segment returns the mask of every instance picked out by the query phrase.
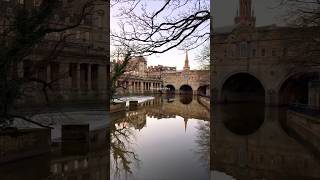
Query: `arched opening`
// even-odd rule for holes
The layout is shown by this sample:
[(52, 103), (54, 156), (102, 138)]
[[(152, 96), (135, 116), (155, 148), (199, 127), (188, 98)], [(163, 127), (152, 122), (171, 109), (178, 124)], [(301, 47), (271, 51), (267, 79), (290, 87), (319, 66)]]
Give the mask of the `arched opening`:
[(192, 95), (184, 94), (185, 95), (180, 95), (179, 98), (181, 103), (186, 105), (191, 103), (193, 99), (193, 96)]
[[(221, 113), (221, 119), (225, 127), (230, 131), (238, 135), (249, 135), (255, 133), (262, 125), (264, 121), (265, 115), (265, 106), (262, 104), (227, 104), (225, 105), (220, 106), (222, 115)], [(245, 112), (251, 112), (249, 113), (243, 113)]]
[(313, 73), (301, 73), (291, 76), (286, 80), (283, 82), (280, 88), (279, 93), (279, 104), (282, 105), (288, 105), (296, 103), (303, 104), (308, 104), (309, 94), (309, 83), (314, 80), (318, 80), (319, 78), (319, 73), (315, 72)]
[(225, 103), (264, 103), (265, 101), (265, 91), (263, 86), (261, 82), (255, 77), (247, 73), (237, 73), (228, 78), (223, 85), (222, 90), (222, 101)]
[(193, 92), (192, 87), (188, 85), (182, 85), (179, 90), (180, 94), (189, 94), (190, 95), (191, 94), (192, 96)]
[(209, 85), (202, 85), (204, 86), (200, 86), (197, 90), (197, 94), (200, 95), (204, 96), (208, 95), (209, 87)]
[(167, 85), (166, 86), (166, 93), (171, 94), (175, 93), (175, 87), (173, 85), (169, 84)]

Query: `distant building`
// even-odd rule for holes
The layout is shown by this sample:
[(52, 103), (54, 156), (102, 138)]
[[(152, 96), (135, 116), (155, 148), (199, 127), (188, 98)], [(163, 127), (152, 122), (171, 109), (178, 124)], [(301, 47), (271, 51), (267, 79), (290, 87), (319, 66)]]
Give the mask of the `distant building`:
[[(119, 79), (117, 83), (119, 88), (117, 90), (118, 94), (135, 93), (183, 93), (194, 94), (209, 95), (209, 70), (190, 70), (188, 55), (188, 53), (186, 50), (185, 62), (184, 67), (182, 71), (177, 71), (176, 67), (165, 66), (161, 65), (153, 66), (147, 66), (147, 62), (142, 56), (134, 57), (131, 59), (127, 68), (127, 72)], [(112, 64), (117, 63), (115, 59)]]

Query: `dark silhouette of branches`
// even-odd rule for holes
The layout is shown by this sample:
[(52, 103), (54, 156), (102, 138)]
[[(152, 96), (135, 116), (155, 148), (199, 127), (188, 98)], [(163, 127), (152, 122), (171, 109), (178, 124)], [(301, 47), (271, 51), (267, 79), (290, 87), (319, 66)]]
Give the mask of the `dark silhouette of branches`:
[[(46, 101), (49, 102), (48, 90), (53, 89), (53, 84), (60, 80), (65, 78), (68, 73), (67, 71), (48, 81), (36, 75), (45, 67), (56, 59), (64, 49), (68, 43), (68, 37), (72, 36), (65, 31), (73, 29), (81, 25), (87, 17), (95, 13), (94, 5), (105, 0), (87, 0), (74, 2), (70, 2), (69, 6), (63, 6), (63, 1), (49, 0), (41, 0), (37, 5), (37, 1), (25, 0), (23, 1), (1, 1), (0, 6), (12, 11), (0, 12), (0, 122), (11, 121), (15, 118), (23, 119), (27, 121), (28, 119), (21, 116), (16, 115), (12, 112), (16, 103), (33, 92), (40, 86), (45, 96)], [(28, 70), (28, 73), (22, 75), (20, 64), (28, 60), (32, 60), (33, 64)], [(62, 15), (67, 16), (72, 16), (74, 21), (66, 22), (63, 20), (57, 19), (56, 15)], [(54, 33), (59, 34), (59, 38), (53, 40), (48, 37)], [(36, 53), (36, 59), (32, 59)], [(36, 123), (29, 120), (29, 122)]]
[(134, 47), (136, 53), (140, 54), (149, 55), (155, 53), (162, 53), (175, 48), (179, 47), (184, 49), (188, 46), (188, 49), (196, 48), (209, 39), (209, 27), (210, 13), (209, 6), (210, 2), (207, 0), (194, 0), (190, 1), (186, 0), (166, 0), (149, 3), (153, 6), (159, 7), (154, 9), (146, 5), (146, 1), (131, 1), (128, 3), (127, 1), (115, 0), (113, 8), (120, 6), (118, 15), (120, 28), (119, 32), (112, 32), (111, 37), (115, 45), (128, 45)]
[(281, 8), (285, 8), (286, 12), (283, 19), (291, 28), (284, 31), (283, 36), (289, 39), (285, 45), (287, 48), (285, 54), (287, 61), (298, 66), (314, 66), (320, 64), (320, 13), (320, 1), (316, 0), (279, 0), (279, 4)]

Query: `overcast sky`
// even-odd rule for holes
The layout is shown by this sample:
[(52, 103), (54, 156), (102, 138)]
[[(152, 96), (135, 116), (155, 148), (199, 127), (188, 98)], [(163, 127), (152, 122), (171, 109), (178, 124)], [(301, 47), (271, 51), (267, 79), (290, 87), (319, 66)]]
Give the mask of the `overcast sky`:
[[(282, 24), (281, 19), (281, 13), (282, 15), (284, 10), (279, 7), (278, 5), (280, 0), (252, 0), (252, 6), (254, 10), (256, 18), (256, 25), (258, 26), (274, 24), (278, 24), (278, 25)], [(234, 18), (236, 15), (237, 10), (239, 7), (239, 0), (212, 0), (210, 1), (214, 3), (214, 21), (215, 27), (219, 27), (223, 26), (232, 25), (234, 22)]]
[[(257, 26), (267, 25), (274, 24), (280, 24), (280, 20), (279, 16), (283, 10), (276, 8), (276, 2), (280, 0), (252, 0), (256, 18), (257, 22), (256, 21)], [(214, 21), (215, 27), (219, 27), (233, 24), (233, 20), (236, 14), (236, 11), (239, 6), (239, 0), (211, 0), (211, 2), (214, 2)], [(148, 61), (148, 66), (153, 65), (157, 65), (159, 64), (169, 66), (175, 66), (178, 70), (182, 69), (184, 64), (185, 54), (184, 50), (179, 50), (175, 49), (162, 54), (153, 55), (146, 57)], [(195, 57), (199, 54), (200, 48), (192, 50), (189, 51), (189, 60), (191, 69), (195, 69), (198, 67), (198, 63), (195, 61)], [(117, 12), (115, 9), (111, 9), (111, 29), (116, 29), (118, 20), (114, 16)], [(164, 1), (158, 0), (150, 1), (150, 5), (159, 6), (159, 2), (161, 3)]]

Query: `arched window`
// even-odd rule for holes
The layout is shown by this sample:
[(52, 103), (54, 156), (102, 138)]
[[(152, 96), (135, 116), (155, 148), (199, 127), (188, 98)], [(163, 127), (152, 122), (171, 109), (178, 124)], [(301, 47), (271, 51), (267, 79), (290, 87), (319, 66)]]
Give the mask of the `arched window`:
[(240, 57), (247, 57), (248, 55), (248, 43), (244, 41), (240, 43)]
[(265, 56), (266, 55), (266, 51), (265, 48), (262, 48), (261, 52), (261, 56)]

